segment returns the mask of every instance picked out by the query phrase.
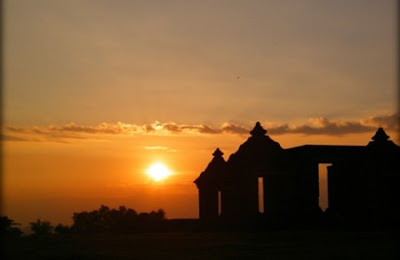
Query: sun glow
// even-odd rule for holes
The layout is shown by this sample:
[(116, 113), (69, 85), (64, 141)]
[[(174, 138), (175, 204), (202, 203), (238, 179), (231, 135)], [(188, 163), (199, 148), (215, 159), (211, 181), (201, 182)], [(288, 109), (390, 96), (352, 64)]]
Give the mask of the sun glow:
[(157, 162), (155, 163), (154, 163), (146, 170), (146, 174), (150, 177), (155, 181), (160, 181), (171, 175), (171, 172), (163, 163)]

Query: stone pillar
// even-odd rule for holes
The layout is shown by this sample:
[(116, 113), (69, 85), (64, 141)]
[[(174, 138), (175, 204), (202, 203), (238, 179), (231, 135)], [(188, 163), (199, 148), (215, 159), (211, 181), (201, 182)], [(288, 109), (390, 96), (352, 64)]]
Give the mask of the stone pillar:
[(203, 223), (208, 224), (212, 224), (217, 222), (218, 218), (218, 191), (216, 188), (210, 187), (203, 187), (199, 188), (199, 213), (200, 221)]
[(277, 173), (267, 174), (263, 176), (264, 184), (264, 214), (268, 222), (273, 223), (285, 223), (290, 222), (293, 217), (292, 215), (295, 210), (295, 181), (293, 175), (288, 173), (283, 172), (281, 173)]
[(331, 210), (335, 210), (336, 206), (335, 196), (336, 196), (335, 192), (336, 178), (335, 168), (334, 164), (330, 166), (328, 166), (328, 172), (327, 176), (328, 180), (328, 208)]

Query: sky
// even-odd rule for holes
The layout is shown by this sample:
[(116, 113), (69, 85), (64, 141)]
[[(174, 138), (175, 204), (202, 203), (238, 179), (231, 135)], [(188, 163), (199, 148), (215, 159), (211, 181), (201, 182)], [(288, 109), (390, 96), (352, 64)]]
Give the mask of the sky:
[[(23, 224), (38, 218), (70, 224), (73, 212), (97, 209), (102, 203), (114, 207), (122, 205), (141, 211), (163, 208), (169, 218), (198, 217), (197, 190), (193, 181), (208, 164), (216, 147), (221, 147), (226, 160), (247, 138), (256, 121), (260, 121), (270, 136), (285, 148), (306, 144), (343, 144), (366, 145), (378, 127), (382, 127), (398, 143), (396, 23), (396, 1), (382, 0), (321, 1), (307, 0), (290, 1), (284, 0), (155, 1), (49, 0), (4, 0), (3, 5), (3, 184), (3, 213)], [(162, 182), (151, 181), (144, 172), (155, 161), (163, 161), (174, 173)]]

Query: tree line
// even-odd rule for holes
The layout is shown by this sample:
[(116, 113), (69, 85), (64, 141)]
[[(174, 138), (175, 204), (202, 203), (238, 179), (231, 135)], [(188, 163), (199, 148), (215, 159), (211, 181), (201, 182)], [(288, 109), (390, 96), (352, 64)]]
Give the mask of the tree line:
[[(87, 212), (85, 211), (73, 213), (73, 223), (71, 226), (59, 224), (54, 226), (48, 221), (38, 219), (35, 221), (30, 223), (30, 229), (33, 235), (41, 236), (55, 234), (77, 233), (94, 232), (157, 232), (164, 231), (166, 226), (166, 215), (164, 210), (160, 209), (156, 211), (138, 213), (133, 209), (121, 206), (117, 209), (112, 209), (102, 204), (99, 209)], [(6, 216), (0, 216), (0, 234), (10, 236), (20, 236), (23, 232), (17, 227), (21, 224), (16, 223), (11, 219)]]

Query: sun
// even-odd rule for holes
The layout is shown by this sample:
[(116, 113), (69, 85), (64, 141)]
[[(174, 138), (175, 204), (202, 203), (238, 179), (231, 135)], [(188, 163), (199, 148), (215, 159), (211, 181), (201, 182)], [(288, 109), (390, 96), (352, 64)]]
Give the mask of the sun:
[(160, 181), (171, 175), (171, 172), (166, 165), (160, 162), (155, 162), (157, 163), (153, 163), (146, 171), (146, 174), (155, 181)]

